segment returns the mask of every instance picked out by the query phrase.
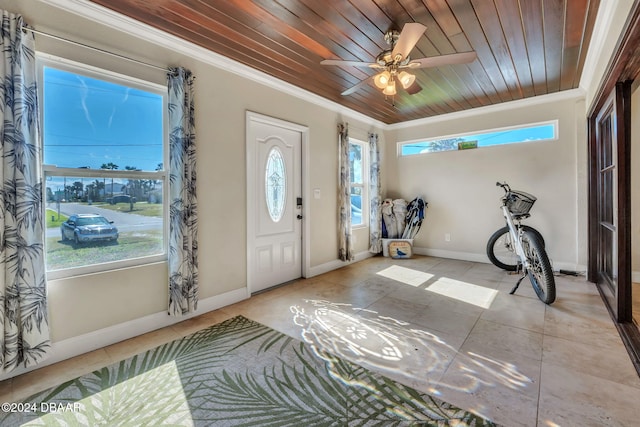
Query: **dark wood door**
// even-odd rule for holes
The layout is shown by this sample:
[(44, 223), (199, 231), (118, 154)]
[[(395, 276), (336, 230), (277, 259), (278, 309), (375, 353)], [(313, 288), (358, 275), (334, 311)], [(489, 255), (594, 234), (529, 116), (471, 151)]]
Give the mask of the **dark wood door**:
[(629, 169), (630, 165), (629, 152), (630, 147), (628, 113), (630, 97), (630, 84), (619, 83), (590, 124), (592, 134), (591, 139), (591, 163), (590, 184), (591, 216), (590, 279), (598, 284), (613, 314), (618, 322), (627, 322), (631, 320), (630, 233), (630, 190)]

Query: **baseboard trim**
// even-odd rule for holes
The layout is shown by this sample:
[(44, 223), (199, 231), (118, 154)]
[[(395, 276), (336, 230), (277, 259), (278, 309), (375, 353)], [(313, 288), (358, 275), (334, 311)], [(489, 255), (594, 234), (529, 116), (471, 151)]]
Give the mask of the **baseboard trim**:
[(632, 274), (632, 282), (636, 283), (640, 283), (640, 272), (638, 271), (633, 271)]
[(555, 262), (551, 260), (554, 271), (565, 270), (577, 273), (586, 277), (587, 270), (587, 266), (575, 263), (559, 262)]
[[(433, 249), (421, 247), (413, 247), (413, 253), (421, 255), (443, 258), (460, 260), (483, 263), (490, 263), (488, 257), (484, 254), (442, 250), (438, 249)], [(565, 262), (556, 262), (551, 259), (554, 270), (557, 271), (561, 269), (564, 270), (574, 271), (580, 273), (585, 273), (587, 268), (586, 266), (575, 263)]]
[(49, 365), (125, 340), (165, 327), (169, 326), (240, 301), (249, 298), (248, 289), (245, 287), (202, 300), (198, 301), (198, 310), (194, 313), (179, 317), (168, 315), (166, 311), (153, 314), (98, 330), (89, 333), (52, 343), (48, 357), (39, 364), (25, 368), (21, 367), (0, 376), (0, 381)]
[(327, 263), (321, 264), (317, 266), (312, 267), (308, 270), (306, 278), (309, 278), (332, 271), (362, 260), (369, 258), (375, 255), (375, 254), (366, 251), (355, 254), (353, 261), (346, 261), (334, 260)]
[(486, 263), (490, 262), (485, 254), (481, 254), (464, 252), (452, 251), (437, 249), (433, 249), (421, 247), (417, 247), (413, 246), (413, 253), (415, 254), (434, 257), (452, 259), (467, 261)]

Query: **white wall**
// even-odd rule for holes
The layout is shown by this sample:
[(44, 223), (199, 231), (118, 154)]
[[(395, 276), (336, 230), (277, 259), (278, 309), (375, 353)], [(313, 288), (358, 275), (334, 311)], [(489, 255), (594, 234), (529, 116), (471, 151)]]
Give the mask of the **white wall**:
[[(586, 170), (586, 148), (584, 102), (580, 91), (572, 91), (564, 94), (538, 97), (532, 102), (517, 101), (499, 106), (434, 118), (409, 127), (402, 125), (386, 134), (387, 197), (401, 197), (409, 200), (421, 194), (429, 204), (422, 228), (414, 243), (417, 251), (429, 254), (479, 261), (488, 261), (485, 254), (486, 243), (490, 235), (504, 224), (499, 207), (502, 190), (495, 186), (496, 181), (507, 181), (512, 187), (535, 195), (538, 199), (531, 212), (533, 216), (526, 222), (539, 230), (546, 238), (548, 252), (556, 268), (583, 269), (586, 264), (584, 241), (586, 229), (586, 180), (577, 178)], [(552, 120), (559, 120), (559, 139), (555, 141), (526, 143), (480, 148), (472, 150), (442, 152), (403, 157), (396, 156), (396, 142), (451, 135)], [(445, 234), (450, 234), (451, 240), (445, 242)]]

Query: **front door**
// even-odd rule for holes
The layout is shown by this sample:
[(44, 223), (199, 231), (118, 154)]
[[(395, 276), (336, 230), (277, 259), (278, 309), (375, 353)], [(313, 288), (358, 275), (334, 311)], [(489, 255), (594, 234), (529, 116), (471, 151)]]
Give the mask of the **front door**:
[(252, 113), (247, 113), (247, 180), (248, 284), (251, 294), (302, 276), (302, 173), (301, 169), (302, 133), (298, 126)]

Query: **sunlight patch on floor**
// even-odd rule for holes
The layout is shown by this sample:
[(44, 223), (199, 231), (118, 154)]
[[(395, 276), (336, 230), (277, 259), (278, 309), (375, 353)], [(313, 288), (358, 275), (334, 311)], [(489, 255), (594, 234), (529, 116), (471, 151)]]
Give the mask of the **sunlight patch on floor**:
[(486, 309), (490, 307), (498, 292), (497, 290), (484, 287), (446, 277), (442, 277), (429, 286), (426, 290), (432, 292)]
[(451, 354), (457, 352), (449, 344), (431, 332), (415, 329), (406, 322), (382, 315), (377, 311), (363, 309), (346, 304), (322, 300), (304, 300), (304, 302), (290, 307), (290, 311), (294, 314), (293, 322), (302, 328), (301, 335), (304, 341), (311, 345), (314, 350), (323, 350), (318, 353), (319, 358), (325, 352), (371, 368), (375, 368), (395, 377), (400, 377), (406, 380), (410, 379), (423, 378), (426, 374), (435, 373), (442, 375), (452, 360)]
[[(512, 362), (469, 351), (462, 353), (438, 335), (401, 320), (386, 316), (374, 310), (362, 309), (347, 303), (338, 303), (325, 300), (306, 299), (301, 303), (290, 307), (294, 323), (302, 328), (301, 336), (306, 343), (310, 344), (318, 356), (330, 362), (337, 356), (371, 369), (407, 384), (417, 381), (429, 381), (423, 390), (432, 395), (442, 397), (451, 392), (469, 394), (478, 393), (484, 389), (495, 388), (513, 390), (525, 390), (535, 386), (535, 382), (518, 369), (517, 365)], [(445, 372), (451, 372), (453, 381), (443, 381)], [(474, 410), (479, 413), (486, 412), (486, 408), (479, 405)]]
[(394, 265), (378, 272), (377, 273), (378, 275), (416, 287), (430, 280), (435, 275), (424, 272), (404, 267)]
[[(77, 415), (92, 414), (93, 419), (79, 418), (84, 420), (83, 425), (105, 425), (110, 424), (104, 419), (119, 420), (136, 420), (135, 416), (131, 414), (130, 409), (133, 402), (126, 399), (131, 396), (136, 396), (135, 405), (139, 406), (138, 421), (135, 425), (154, 424), (181, 425), (195, 425), (191, 415), (188, 397), (185, 393), (180, 371), (174, 359), (157, 367), (144, 371), (145, 362), (139, 359), (137, 367), (135, 361), (125, 369), (122, 364), (117, 375), (122, 375), (123, 379), (108, 386), (99, 382), (95, 384), (91, 383), (95, 377), (85, 383), (75, 380), (76, 385), (69, 386), (73, 389), (79, 386), (83, 394), (88, 392), (89, 394), (73, 403), (73, 408), (54, 410), (49, 407), (38, 421), (42, 423), (37, 425), (80, 425), (73, 422), (69, 424), (63, 423), (57, 412), (68, 412), (71, 417), (73, 412)], [(63, 400), (57, 399), (65, 405), (75, 399)], [(132, 373), (137, 368), (142, 372)], [(153, 406), (147, 406), (149, 402), (153, 402)], [(55, 398), (50, 402), (56, 402)]]

